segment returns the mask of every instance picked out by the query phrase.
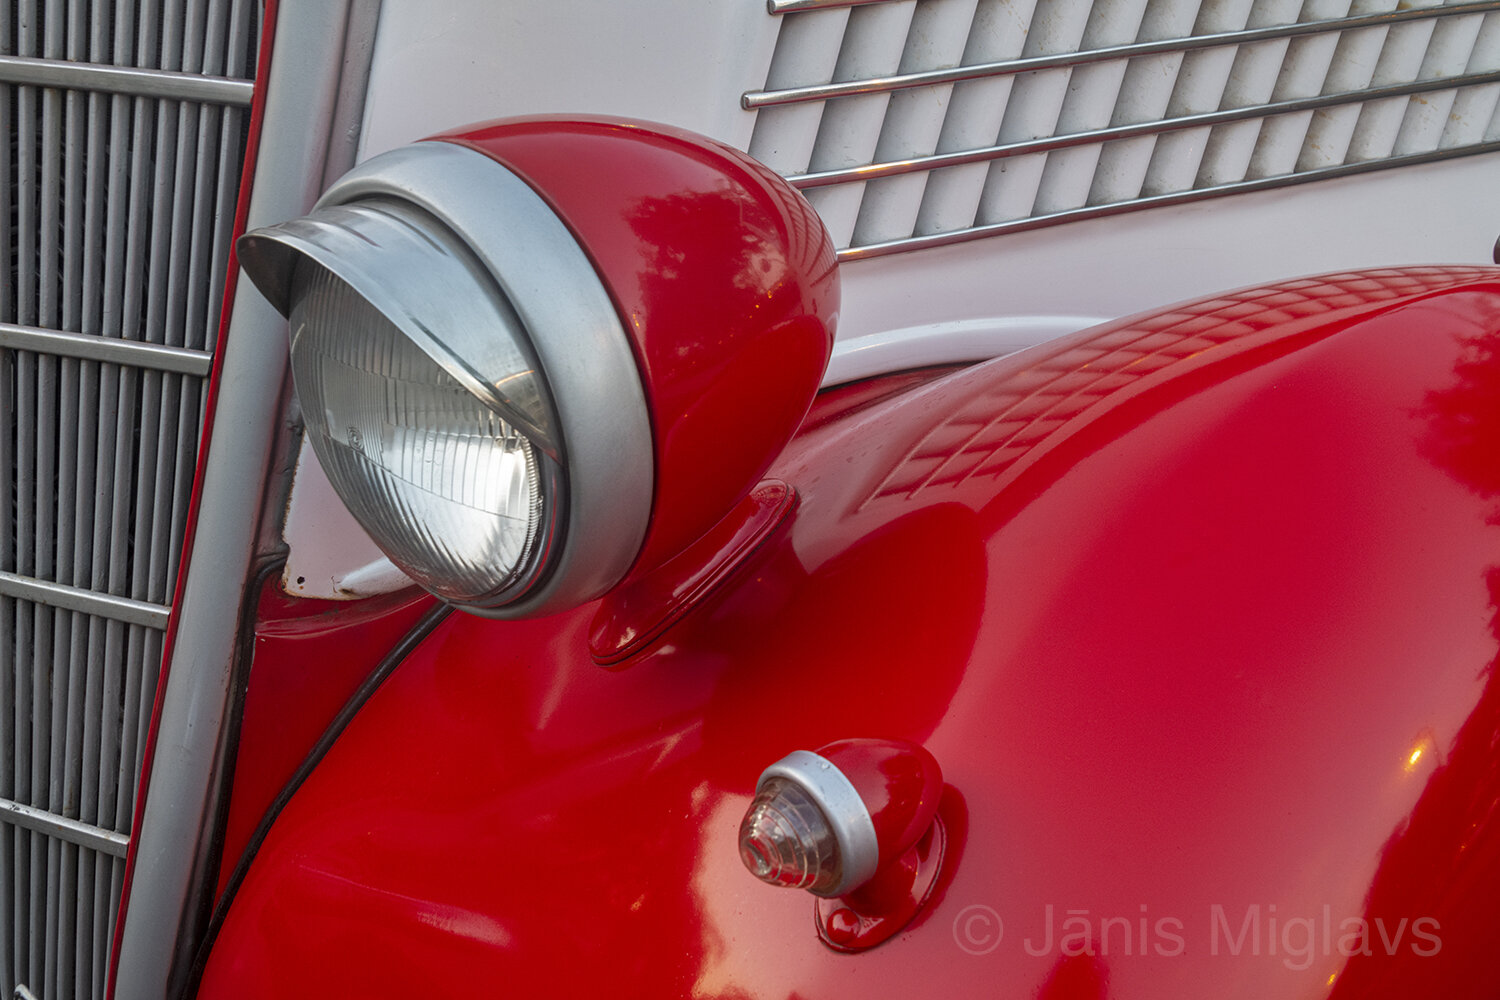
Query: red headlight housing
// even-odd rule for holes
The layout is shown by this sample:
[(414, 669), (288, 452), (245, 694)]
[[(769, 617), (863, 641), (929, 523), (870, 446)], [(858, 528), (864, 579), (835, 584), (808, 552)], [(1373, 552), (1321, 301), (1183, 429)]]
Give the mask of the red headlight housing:
[(241, 263), (274, 304), (293, 319), (293, 367), (312, 445), (353, 512), (395, 563), (444, 599), (484, 614), (511, 617), (572, 607), (663, 563), (709, 530), (752, 488), (797, 427), (826, 367), (838, 306), (837, 270), (831, 243), (811, 207), (778, 177), (737, 150), (673, 128), (613, 119), (518, 119), (453, 132), (373, 158), (334, 185), (307, 217), (246, 235), (239, 246)]

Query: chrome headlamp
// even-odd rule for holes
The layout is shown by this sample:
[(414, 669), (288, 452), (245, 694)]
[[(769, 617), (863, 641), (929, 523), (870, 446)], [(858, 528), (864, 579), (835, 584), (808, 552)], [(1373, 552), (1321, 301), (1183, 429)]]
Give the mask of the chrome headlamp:
[[(344, 503), (397, 566), (448, 602), (498, 618), (537, 615), (571, 608), (656, 572), (712, 558), (714, 546), (679, 562), (745, 499), (802, 421), (827, 363), (838, 304), (837, 265), (831, 241), (812, 207), (781, 178), (738, 151), (669, 126), (607, 118), (562, 120), (521, 118), (473, 125), (374, 157), (337, 182), (304, 217), (246, 234), (238, 245), (240, 264), (269, 300), (291, 320), (291, 363), (309, 440)], [(627, 641), (653, 629), (656, 615), (628, 596), (607, 617)], [(658, 579), (650, 594), (674, 594), (676, 586)]]
[(376, 157), (338, 182), (306, 217), (250, 233), (239, 242), (240, 263), (291, 324), (291, 360), (308, 439), (345, 504), (391, 560), (432, 593), (471, 610), (508, 616), (557, 610), (597, 596), (621, 578), (639, 551), (651, 513), (653, 448), (646, 402), (629, 340), (594, 268), (565, 226), (535, 192), (503, 165), (459, 146), (427, 141)]

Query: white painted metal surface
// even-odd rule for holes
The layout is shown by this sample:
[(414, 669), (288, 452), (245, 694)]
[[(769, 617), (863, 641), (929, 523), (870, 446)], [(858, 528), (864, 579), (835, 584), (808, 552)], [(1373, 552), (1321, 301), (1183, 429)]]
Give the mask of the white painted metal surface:
[(384, 0), (362, 135), (361, 158), (453, 126), (511, 115), (584, 113), (624, 115), (671, 122), (744, 148), (748, 144), (755, 115), (740, 109), (737, 98), (747, 81), (763, 82), (779, 26), (758, 0), (645, 0), (626, 4), (583, 0)]

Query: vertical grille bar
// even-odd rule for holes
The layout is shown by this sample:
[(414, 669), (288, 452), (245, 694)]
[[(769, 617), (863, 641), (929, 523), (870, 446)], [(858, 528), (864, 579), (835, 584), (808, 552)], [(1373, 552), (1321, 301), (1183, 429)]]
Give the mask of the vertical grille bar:
[[(16, 622), (18, 602), (0, 594), (0, 726), (12, 735), (0, 739), (0, 798), (17, 799), (18, 767), (23, 766), (20, 752), (22, 691), (19, 680), (27, 670), (19, 655)], [(22, 854), (26, 833), (0, 822), (0, 990), (17, 982), (17, 957), (21, 951), (23, 928), (21, 878), (26, 865)], [(11, 434), (18, 425), (14, 387), (19, 383), (14, 353), (0, 350), (0, 569), (14, 570), (16, 510), (11, 496), (16, 460)], [(0, 315), (15, 315), (15, 261), (11, 222), (14, 206), (11, 188), (16, 180), (9, 150), (0, 157)], [(0, 131), (7, 136), (18, 133), (13, 88), (0, 88)], [(0, 2), (0, 51), (16, 51), (17, 43), (12, 4)]]
[[(9, 137), (0, 164), (0, 322), (48, 331), (211, 350), (215, 341), (241, 166), (245, 108), (8, 82), (0, 76), (0, 121)], [(165, 605), (175, 584), (203, 416), (202, 378), (27, 349), (4, 348), (0, 357), (0, 569), (13, 577)], [(159, 629), (46, 605), (24, 588), (0, 596), (0, 800), (112, 834), (128, 834), (163, 648)], [(6, 996), (20, 984), (44, 998), (103, 996), (114, 921), (123, 885), (123, 860), (46, 823), (17, 827), (8, 809), (0, 817), (0, 986)], [(243, 78), (254, 64), (254, 0), (8, 0), (0, 6), (0, 53), (87, 63)]]
[[(106, 242), (106, 180), (110, 98), (90, 93), (88, 103), (87, 187), (85, 201), (82, 331), (86, 333), (103, 334), (103, 265)], [(87, 511), (79, 520), (77, 545), (87, 553), (75, 566), (74, 586), (100, 590), (105, 583), (98, 548), (100, 515), (99, 492), (99, 458), (117, 425), (113, 414), (105, 421), (107, 366), (89, 362), (85, 367), (84, 397), (90, 401), (82, 423), (90, 447), (80, 450), (78, 469), (81, 497), (86, 497)], [(85, 790), (79, 818), (95, 826), (113, 825), (101, 815), (101, 805), (111, 783), (103, 779), (100, 759), (111, 730), (107, 689), (111, 664), (103, 656), (103, 625), (95, 619), (76, 616), (83, 626), (80, 647), (88, 675), (84, 713), (84, 736), (80, 766)], [(79, 913), (75, 934), (80, 942), (92, 942), (94, 948), (76, 947), (78, 983), (103, 982), (107, 964), (106, 936), (110, 918), (108, 883), (114, 859), (83, 850), (84, 869), (78, 879)], [(111, 24), (107, 6), (90, 24), (86, 10), (79, 10), (78, 30), (88, 29), (88, 61), (108, 62)]]
[[(99, 289), (102, 283), (100, 263), (102, 245), (105, 100), (101, 95), (89, 94), (87, 100), (87, 148), (84, 155), (85, 171), (82, 278), (79, 292), (82, 302), (81, 330), (95, 334), (101, 331)], [(79, 401), (88, 400), (79, 422), (88, 441), (87, 456), (81, 447), (76, 474), (81, 486), (79, 496), (84, 508), (77, 522), (75, 543), (79, 556), (75, 561), (73, 585), (88, 588), (93, 584), (94, 550), (97, 518), (96, 467), (101, 439), (99, 413), (101, 397), (100, 365), (86, 364)], [(102, 706), (105, 665), (100, 656), (98, 627), (86, 616), (79, 616), (83, 629), (75, 638), (87, 675), (80, 768), (83, 784), (80, 820), (99, 826), (99, 800), (102, 789), (96, 762), (105, 727)], [(83, 851), (83, 869), (78, 880), (79, 913), (74, 936), (85, 943), (96, 940), (102, 908), (97, 889), (98, 874), (109, 862)], [(104, 61), (107, 21), (101, 18), (88, 25), (87, 10), (79, 10), (77, 19), (80, 35), (87, 28), (87, 61)], [(77, 982), (94, 982), (100, 973), (93, 953), (84, 948), (75, 948)]]
[[(61, 172), (59, 115), (62, 93), (52, 89), (41, 89), (38, 257), (35, 270), (38, 289), (35, 322), (39, 327), (57, 324), (56, 268), (59, 186)], [(58, 359), (41, 355), (37, 400), (36, 452), (38, 469), (32, 485), (35, 516), (33, 543), (37, 575), (45, 580), (56, 578), (56, 511), (50, 501), (56, 480)], [(66, 671), (59, 668), (59, 629), (54, 608), (36, 607), (37, 631), (46, 634), (48, 672), (37, 680), (36, 691), (46, 699), (37, 707), (46, 712), (45, 738), (36, 749), (36, 793), (44, 790), (47, 810), (62, 813), (61, 739), (63, 728), (59, 715), (65, 709)], [(58, 996), (57, 969), (61, 844), (50, 838), (37, 846), (34, 856), (36, 907), (46, 931), (41, 954), (43, 996)], [(48, 0), (42, 35), (42, 56), (55, 59), (62, 57), (57, 0)]]
[[(17, 602), (0, 594), (0, 727), (12, 735), (0, 739), (0, 797), (16, 800), (21, 706), (19, 676), (26, 671), (18, 654), (16, 622)], [(22, 896), (19, 876), (25, 866), (21, 853), (25, 833), (0, 822), (0, 990), (17, 982), (16, 956), (20, 953)], [(0, 351), (0, 569), (15, 570), (14, 526), (16, 518), (10, 479), (16, 464), (11, 432), (17, 425), (15, 393), (17, 374), (12, 352)], [(14, 248), (11, 228), (13, 167), (9, 151), (0, 157), (0, 315), (14, 315)], [(10, 3), (0, 3), (0, 51), (15, 51), (16, 44), (13, 9)], [(0, 89), (0, 132), (8, 136), (17, 131), (11, 87)]]

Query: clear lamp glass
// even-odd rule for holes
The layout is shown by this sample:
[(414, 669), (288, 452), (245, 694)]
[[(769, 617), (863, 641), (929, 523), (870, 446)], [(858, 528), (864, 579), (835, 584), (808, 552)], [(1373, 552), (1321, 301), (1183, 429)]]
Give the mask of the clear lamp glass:
[(308, 436), (323, 467), (348, 507), (390, 559), (418, 583), (454, 604), (488, 605), (530, 580), (548, 536), (557, 487), (553, 464), (515, 425), (467, 389), (360, 294), (324, 268), (299, 267), (291, 315), (293, 372)]
[(817, 893), (837, 885), (841, 875), (841, 866), (836, 838), (823, 813), (801, 786), (785, 778), (773, 777), (762, 783), (740, 827), (739, 848), (742, 862), (758, 878), (770, 884), (790, 888), (804, 888)]

